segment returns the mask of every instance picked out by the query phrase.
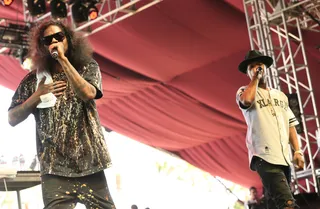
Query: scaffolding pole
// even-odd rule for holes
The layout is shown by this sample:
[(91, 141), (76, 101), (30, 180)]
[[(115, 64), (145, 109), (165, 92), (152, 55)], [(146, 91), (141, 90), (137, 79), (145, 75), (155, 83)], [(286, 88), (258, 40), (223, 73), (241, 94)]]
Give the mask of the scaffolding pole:
[(319, 135), (320, 131), (319, 120), (314, 93), (311, 81), (306, 53), (302, 35), (302, 30), (307, 30), (320, 32), (320, 25), (314, 20), (320, 17), (320, 0), (291, 1), (279, 0), (243, 0), (251, 49), (258, 50), (274, 59), (274, 63), (267, 72), (268, 78), (268, 86), (275, 88), (287, 93), (297, 93), (301, 116), (301, 121), (304, 131), (298, 135), (299, 142), (302, 150), (304, 153), (305, 165), (302, 171), (296, 171), (292, 166), (292, 180), (295, 186), (295, 193), (306, 192), (319, 192), (317, 178), (319, 175), (319, 169), (315, 168), (314, 162), (320, 151)]

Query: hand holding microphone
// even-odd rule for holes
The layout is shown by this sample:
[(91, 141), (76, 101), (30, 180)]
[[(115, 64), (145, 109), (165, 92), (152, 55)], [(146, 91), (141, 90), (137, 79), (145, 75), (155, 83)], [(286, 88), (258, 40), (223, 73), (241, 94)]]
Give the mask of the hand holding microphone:
[(58, 51), (57, 48), (54, 48), (51, 50), (51, 54), (52, 58), (57, 59), (59, 54), (58, 55)]
[(53, 59), (57, 59), (59, 55), (57, 48), (53, 48), (51, 51), (51, 56)]
[(57, 60), (57, 59), (61, 58), (64, 53), (63, 45), (59, 43), (54, 43), (49, 46), (49, 50), (51, 57)]
[(256, 77), (260, 80), (262, 78), (263, 74), (263, 68), (260, 66), (259, 66), (256, 71)]

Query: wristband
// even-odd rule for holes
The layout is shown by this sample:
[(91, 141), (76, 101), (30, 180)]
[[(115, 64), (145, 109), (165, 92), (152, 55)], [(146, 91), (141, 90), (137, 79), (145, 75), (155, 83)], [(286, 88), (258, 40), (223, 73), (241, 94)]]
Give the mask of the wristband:
[(296, 154), (297, 153), (301, 155), (302, 157), (303, 155), (303, 154), (302, 150), (297, 150), (293, 153)]

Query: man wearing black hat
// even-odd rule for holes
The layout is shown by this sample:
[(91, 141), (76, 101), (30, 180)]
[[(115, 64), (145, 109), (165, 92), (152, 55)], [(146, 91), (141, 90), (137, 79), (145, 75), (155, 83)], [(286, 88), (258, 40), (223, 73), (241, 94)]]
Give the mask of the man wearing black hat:
[(274, 63), (271, 57), (262, 55), (259, 51), (253, 50), (248, 52), (244, 60), (239, 64), (238, 69), (243, 73), (248, 75), (251, 81), (248, 85), (242, 87), (237, 91), (236, 100), (238, 105), (244, 116), (248, 127), (247, 131), (246, 142), (248, 150), (250, 165), (251, 170), (257, 171), (262, 181), (264, 187), (274, 202), (278, 209), (292, 209), (296, 207), (295, 201), (293, 197), (289, 186), (291, 177), (289, 152), (291, 144), (295, 151), (293, 158), (297, 168), (302, 169), (304, 165), (303, 154), (300, 150), (295, 127), (298, 123), (288, 104), (288, 98), (284, 93), (278, 90), (267, 87), (267, 81), (266, 69)]

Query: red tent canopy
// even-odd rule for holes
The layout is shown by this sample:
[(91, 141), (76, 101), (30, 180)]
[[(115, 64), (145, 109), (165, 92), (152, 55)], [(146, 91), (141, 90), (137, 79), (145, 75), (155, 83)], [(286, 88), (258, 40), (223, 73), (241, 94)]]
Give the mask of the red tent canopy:
[[(190, 163), (208, 172), (248, 187), (254, 185), (260, 187), (260, 181), (257, 175), (249, 170), (247, 152), (245, 144), (246, 125), (242, 115), (235, 101), (235, 95), (238, 88), (248, 83), (248, 78), (237, 70), (237, 66), (243, 59), (246, 52), (250, 49), (245, 17), (243, 11), (242, 1), (236, 0), (215, 1), (205, 0), (165, 0), (159, 4), (88, 37), (94, 48), (103, 76), (104, 98), (97, 101), (101, 120), (103, 125), (117, 132), (149, 145), (162, 148), (177, 154)], [(0, 56), (0, 84), (14, 90), (22, 78), (27, 72), (22, 69), (16, 59), (5, 56)], [(320, 74), (319, 67), (320, 54), (315, 48), (318, 40), (313, 33), (305, 32), (307, 53), (312, 78), (318, 78)], [(11, 7), (0, 6), (0, 17), (23, 20), (22, 7), (19, 1), (15, 1)], [(319, 95), (320, 83), (312, 82), (315, 89), (315, 95)]]

